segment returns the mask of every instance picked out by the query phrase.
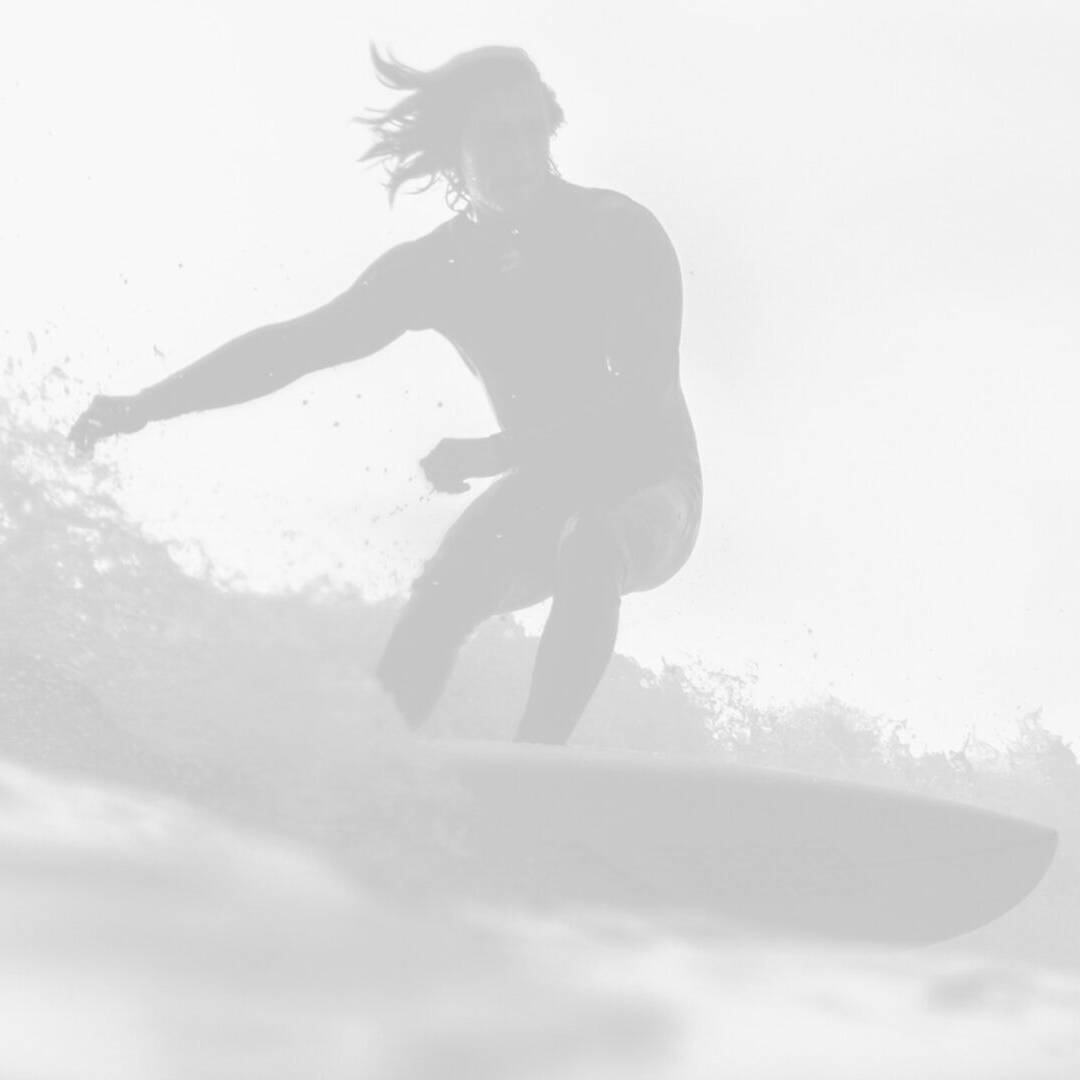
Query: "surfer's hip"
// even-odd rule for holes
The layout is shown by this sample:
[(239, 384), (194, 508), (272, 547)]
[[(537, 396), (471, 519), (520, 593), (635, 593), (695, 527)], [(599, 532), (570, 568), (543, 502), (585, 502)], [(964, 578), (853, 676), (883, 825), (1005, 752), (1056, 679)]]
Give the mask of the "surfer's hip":
[(564, 529), (571, 528), (581, 514), (598, 514), (615, 539), (624, 565), (620, 592), (625, 593), (651, 590), (673, 577), (689, 559), (699, 535), (702, 513), (702, 492), (700, 476), (686, 470), (678, 470), (662, 478), (612, 496), (582, 510), (568, 521)]

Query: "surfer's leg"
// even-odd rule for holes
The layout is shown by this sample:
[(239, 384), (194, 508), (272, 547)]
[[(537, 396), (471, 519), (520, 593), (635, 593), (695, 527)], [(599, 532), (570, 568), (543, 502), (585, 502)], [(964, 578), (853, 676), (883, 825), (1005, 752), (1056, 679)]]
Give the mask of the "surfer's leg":
[(460, 650), (474, 630), (490, 616), (539, 603), (551, 595), (554, 569), (553, 550), (560, 523), (543, 510), (543, 492), (513, 476), (506, 476), (478, 497), (452, 526), (412, 587), (406, 606), (392, 632), (375, 674), (396, 703), (403, 717), (412, 727), (419, 727), (433, 711), (449, 679)]
[(426, 573), (415, 582), (403, 612), (393, 629), (376, 670), (377, 679), (394, 700), (402, 716), (411, 727), (419, 727), (428, 717), (439, 700), (449, 678), (461, 647), (472, 632), (489, 614), (477, 607), (475, 595), (470, 596), (462, 576)]
[(600, 513), (576, 514), (567, 525), (559, 544), (556, 583), (551, 610), (540, 641), (527, 703), (517, 734), (518, 742), (565, 744), (582, 715), (613, 655), (618, 629), (622, 585), (626, 570), (622, 548), (608, 518)]
[(529, 696), (517, 737), (520, 741), (566, 743), (593, 695), (615, 650), (622, 594), (653, 589), (673, 576), (689, 557), (697, 537), (701, 512), (700, 482), (691, 477), (673, 476), (669, 480), (640, 490), (625, 497), (573, 516), (564, 528), (558, 548), (557, 576), (551, 612), (540, 642)]

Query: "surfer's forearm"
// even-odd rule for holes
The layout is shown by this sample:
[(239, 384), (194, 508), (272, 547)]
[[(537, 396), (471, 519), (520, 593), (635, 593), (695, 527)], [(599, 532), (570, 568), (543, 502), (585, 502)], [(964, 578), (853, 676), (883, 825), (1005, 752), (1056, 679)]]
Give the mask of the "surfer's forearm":
[(412, 242), (405, 242), (381, 255), (349, 288), (323, 306), (293, 319), (264, 326), (231, 340), (184, 369), (142, 392), (137, 399), (148, 420), (165, 419), (185, 413), (238, 404), (272, 393), (308, 373), (372, 355), (401, 336), (413, 323), (411, 287), (417, 250)]
[(297, 343), (286, 324), (272, 324), (253, 330), (226, 343), (180, 371), (145, 389), (135, 397), (136, 406), (146, 420), (162, 420), (189, 413), (235, 405), (269, 394), (294, 381), (306, 371), (297, 362)]

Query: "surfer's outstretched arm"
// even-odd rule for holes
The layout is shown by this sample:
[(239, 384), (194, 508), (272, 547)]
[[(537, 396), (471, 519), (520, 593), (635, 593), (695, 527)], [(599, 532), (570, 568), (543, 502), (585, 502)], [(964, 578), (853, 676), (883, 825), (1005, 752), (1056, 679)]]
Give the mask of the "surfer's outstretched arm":
[(395, 340), (410, 327), (411, 298), (417, 284), (412, 278), (414, 242), (406, 242), (389, 249), (372, 264), (349, 289), (325, 305), (293, 320), (263, 326), (233, 339), (183, 369), (134, 396), (122, 398), (99, 396), (73, 427), (70, 438), (85, 449), (109, 435), (137, 430), (148, 422), (241, 403), (270, 394), (310, 372), (371, 355)]

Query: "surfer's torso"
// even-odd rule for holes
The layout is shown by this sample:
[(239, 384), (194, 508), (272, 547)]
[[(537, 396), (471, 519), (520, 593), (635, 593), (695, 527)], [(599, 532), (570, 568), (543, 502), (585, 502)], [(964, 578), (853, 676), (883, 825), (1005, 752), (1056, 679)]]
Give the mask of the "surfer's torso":
[(484, 388), (501, 429), (530, 448), (531, 466), (613, 487), (637, 486), (680, 472), (701, 482), (695, 435), (679, 381), (679, 332), (681, 320), (681, 279), (674, 250), (661, 225), (647, 209), (619, 192), (581, 187), (555, 178), (529, 211), (512, 220), (476, 219), (461, 213), (408, 244), (407, 319), (410, 330), (433, 329), (450, 341)]

